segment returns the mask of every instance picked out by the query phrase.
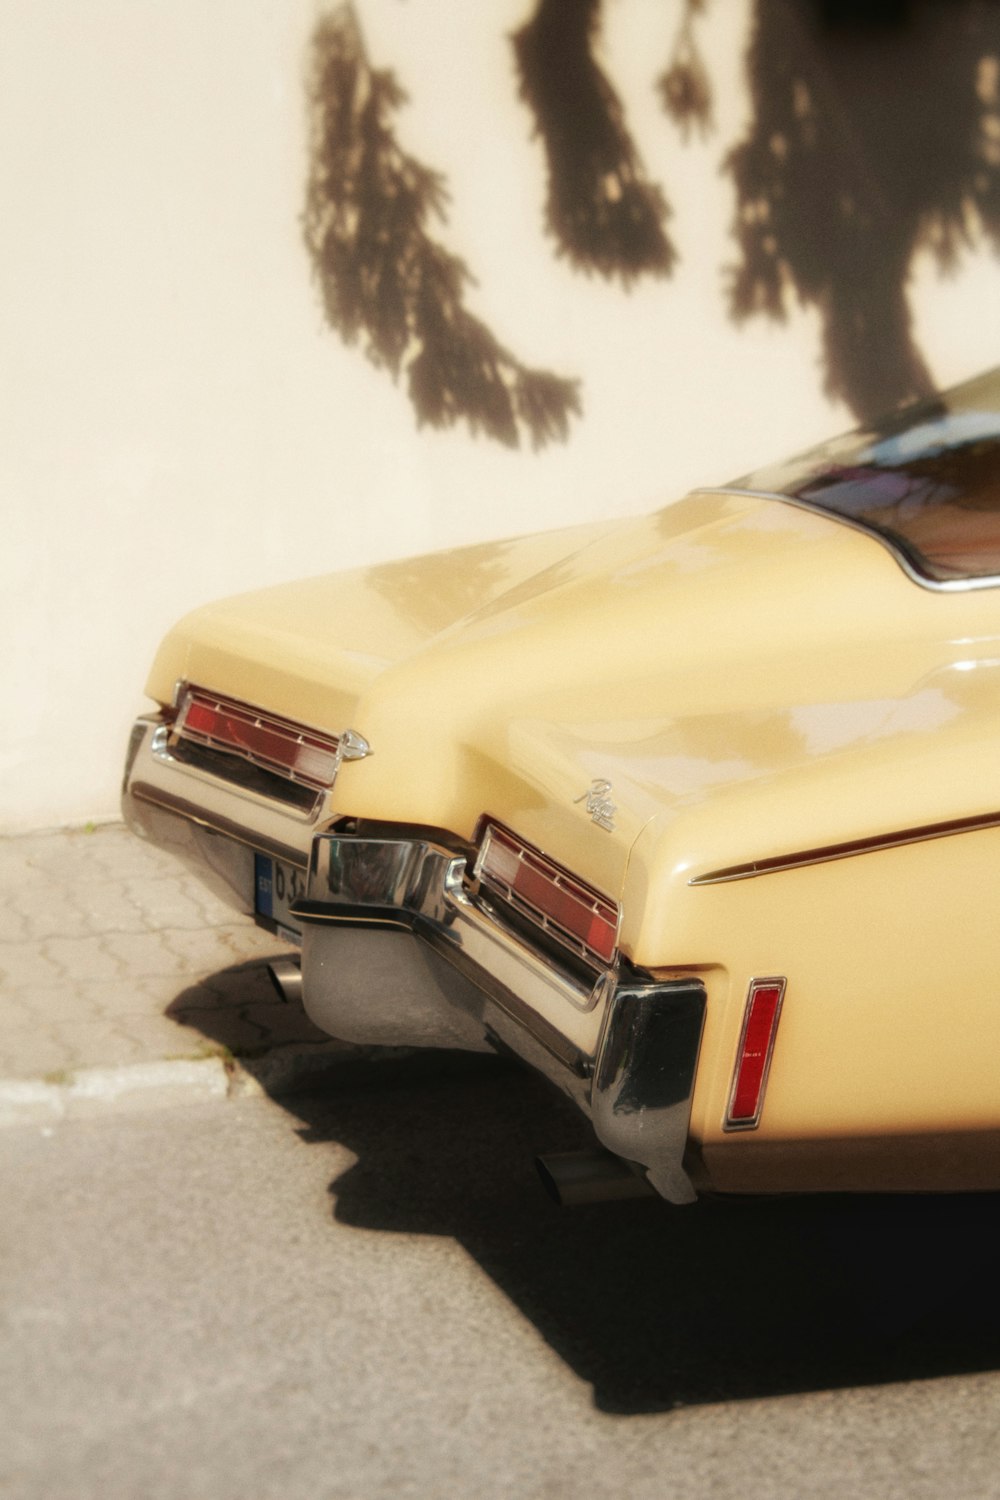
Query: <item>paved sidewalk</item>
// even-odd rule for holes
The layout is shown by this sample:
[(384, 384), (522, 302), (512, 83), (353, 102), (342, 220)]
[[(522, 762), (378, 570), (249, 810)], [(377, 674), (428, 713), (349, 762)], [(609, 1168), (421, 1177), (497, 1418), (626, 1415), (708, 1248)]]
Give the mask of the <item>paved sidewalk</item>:
[(242, 1078), (307, 1071), (326, 1055), (346, 1050), (313, 1027), (300, 1008), (281, 1002), (267, 977), (266, 960), (289, 949), (217, 900), (176, 862), (115, 823), (84, 829), (59, 830), (0, 839), (0, 1080), (11, 1098), (19, 1091), (10, 1081), (29, 1080), (64, 1090), (88, 1075), (105, 1081), (93, 1092), (113, 1093), (123, 1085), (107, 1072), (129, 1070), (132, 1086), (166, 1076), (162, 1064), (188, 1064), (170, 1073), (170, 1078)]

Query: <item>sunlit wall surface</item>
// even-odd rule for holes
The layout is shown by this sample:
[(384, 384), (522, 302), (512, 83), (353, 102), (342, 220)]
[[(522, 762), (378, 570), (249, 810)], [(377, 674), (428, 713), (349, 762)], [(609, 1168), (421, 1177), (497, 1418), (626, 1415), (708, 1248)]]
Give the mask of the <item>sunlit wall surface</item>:
[(665, 504), (698, 482), (727, 481), (898, 402), (996, 363), (1000, 339), (1000, 10), (987, 4), (853, 6), (750, 0), (481, 0), (357, 0), (353, 7), (305, 3), (6, 0), (0, 71), (0, 193), (5, 229), (0, 249), (4, 634), (0, 825), (11, 830), (113, 813), (126, 731), (159, 635), (178, 613), (210, 597), (310, 573)]

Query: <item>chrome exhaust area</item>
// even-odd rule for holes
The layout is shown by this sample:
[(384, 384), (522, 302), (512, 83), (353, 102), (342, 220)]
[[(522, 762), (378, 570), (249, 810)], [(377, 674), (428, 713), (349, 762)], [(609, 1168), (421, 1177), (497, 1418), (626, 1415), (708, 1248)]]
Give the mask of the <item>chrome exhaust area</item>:
[(612, 1201), (621, 1201), (657, 1195), (655, 1190), (638, 1170), (622, 1158), (598, 1147), (588, 1150), (552, 1154), (536, 1158), (535, 1164), (545, 1191), (558, 1206), (568, 1207)]
[(280, 957), (267, 964), (268, 975), (282, 1000), (288, 1003), (302, 1004), (303, 989), (301, 963), (299, 957)]

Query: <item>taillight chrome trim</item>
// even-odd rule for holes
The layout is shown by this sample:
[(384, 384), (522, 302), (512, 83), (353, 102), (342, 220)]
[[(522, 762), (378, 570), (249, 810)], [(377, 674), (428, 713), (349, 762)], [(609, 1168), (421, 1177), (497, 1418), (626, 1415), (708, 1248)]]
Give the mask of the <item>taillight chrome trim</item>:
[[(473, 879), (490, 894), (495, 895), (546, 935), (592, 965), (605, 969), (614, 964), (620, 920), (620, 907), (599, 891), (503, 825), (490, 818), (481, 827), (478, 852), (473, 872)], [(576, 903), (609, 930), (609, 942), (600, 949), (515, 887), (516, 883), (505, 879), (488, 865), (493, 844), (499, 846), (524, 869), (543, 881), (548, 881), (560, 895)]]
[[(785, 996), (786, 979), (783, 975), (751, 979), (748, 988), (723, 1126), (726, 1133), (756, 1129), (759, 1125), (763, 1109), (776, 1038)], [(755, 1094), (754, 1107), (751, 1113), (734, 1113), (746, 1063), (745, 1048), (757, 998), (764, 993), (777, 991)]]
[[(187, 683), (178, 697), (178, 711), (170, 737), (200, 745), (218, 752), (235, 756), (261, 769), (318, 792), (326, 791), (333, 785), (343, 754), (340, 738), (309, 726), (262, 710), (251, 704)], [(198, 714), (224, 718), (229, 726), (235, 726), (235, 733), (223, 734), (197, 725)], [(239, 728), (244, 730), (247, 739), (240, 739)]]

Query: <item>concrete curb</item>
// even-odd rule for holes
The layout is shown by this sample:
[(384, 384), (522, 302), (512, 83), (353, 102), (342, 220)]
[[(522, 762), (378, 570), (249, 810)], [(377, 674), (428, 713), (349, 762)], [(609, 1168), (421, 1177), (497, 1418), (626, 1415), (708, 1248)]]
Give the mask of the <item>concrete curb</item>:
[(288, 1094), (319, 1086), (348, 1059), (363, 1055), (363, 1050), (332, 1041), (328, 1044), (279, 1048), (254, 1059), (235, 1059), (221, 1054), (202, 1058), (182, 1058), (107, 1068), (84, 1069), (58, 1077), (0, 1080), (0, 1128), (28, 1124), (47, 1124), (91, 1116), (113, 1109), (151, 1109), (215, 1099)]

